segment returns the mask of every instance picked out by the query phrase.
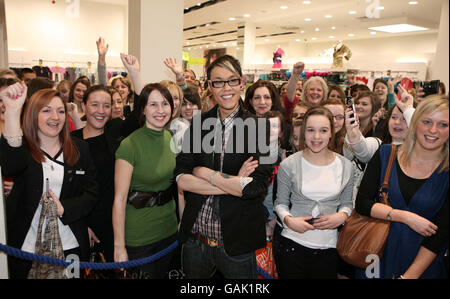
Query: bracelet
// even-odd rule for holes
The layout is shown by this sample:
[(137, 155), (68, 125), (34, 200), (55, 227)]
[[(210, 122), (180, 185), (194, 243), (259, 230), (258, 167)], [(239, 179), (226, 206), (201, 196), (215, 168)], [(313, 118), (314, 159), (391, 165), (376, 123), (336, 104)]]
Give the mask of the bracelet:
[(19, 135), (11, 136), (2, 135), (4, 136), (4, 137), (7, 141), (9, 145), (14, 146), (21, 145), (22, 141), (23, 134), (22, 131)]
[(215, 171), (211, 174), (210, 179), (210, 183), (213, 187), (214, 185), (215, 187), (214, 180), (215, 175), (220, 171)]

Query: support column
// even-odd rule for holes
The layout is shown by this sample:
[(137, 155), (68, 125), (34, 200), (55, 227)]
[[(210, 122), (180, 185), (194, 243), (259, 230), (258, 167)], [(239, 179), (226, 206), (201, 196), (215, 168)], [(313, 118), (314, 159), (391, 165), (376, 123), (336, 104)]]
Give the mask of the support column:
[(440, 80), (445, 84), (448, 92), (450, 88), (449, 83), (449, 1), (443, 1), (442, 5), (441, 14), (437, 44), (436, 55), (433, 64), (431, 75), (431, 79)]
[(183, 29), (184, 21), (184, 0), (154, 0), (150, 1), (146, 0), (129, 0), (129, 53), (137, 57), (140, 61), (141, 71), (144, 83), (150, 83), (159, 82), (166, 79), (175, 80), (170, 70), (166, 68), (163, 62), (164, 58), (176, 58), (179, 64), (182, 64)]
[(251, 23), (238, 23), (238, 37), (237, 46), (239, 49), (236, 53), (237, 58), (240, 62), (243, 69), (252, 64), (252, 58), (253, 60), (256, 44), (256, 26)]
[(0, 0), (0, 68), (7, 68), (9, 67), (8, 56), (8, 52), (7, 33), (6, 21), (5, 4), (5, 0)]

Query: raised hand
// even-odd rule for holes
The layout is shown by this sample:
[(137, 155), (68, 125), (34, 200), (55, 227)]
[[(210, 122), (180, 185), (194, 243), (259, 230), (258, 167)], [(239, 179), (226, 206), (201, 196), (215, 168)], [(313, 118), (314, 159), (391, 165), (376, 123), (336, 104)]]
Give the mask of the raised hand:
[(4, 104), (6, 108), (6, 111), (9, 112), (20, 110), (24, 104), (26, 98), (27, 92), (27, 87), (24, 83), (20, 82), (9, 86), (1, 92), (0, 93), (0, 97), (3, 101)]
[(298, 63), (294, 64), (293, 69), (293, 75), (300, 76), (304, 70), (305, 66), (306, 65), (302, 62), (296, 62)]
[(135, 72), (140, 72), (140, 67), (138, 59), (135, 56), (127, 54), (121, 53), (120, 56), (124, 65), (126, 68), (130, 73), (132, 72), (137, 73)]
[(383, 107), (382, 107), (374, 114), (371, 120), (374, 128), (376, 127), (380, 119), (384, 118), (384, 117), (386, 113), (386, 109)]
[(400, 85), (399, 84), (398, 88), (400, 92), (401, 98), (399, 99), (396, 97), (395, 96), (396, 104), (402, 112), (403, 112), (410, 108), (413, 108), (414, 103), (414, 99), (412, 95), (408, 93), (404, 87)]
[(101, 37), (96, 41), (98, 53), (99, 56), (106, 56), (107, 53), (109, 48), (109, 45), (105, 43), (105, 40)]
[(164, 61), (165, 66), (169, 68), (175, 75), (177, 79), (183, 79), (184, 77), (184, 71), (181, 65), (178, 64), (176, 59), (172, 58), (166, 58)]

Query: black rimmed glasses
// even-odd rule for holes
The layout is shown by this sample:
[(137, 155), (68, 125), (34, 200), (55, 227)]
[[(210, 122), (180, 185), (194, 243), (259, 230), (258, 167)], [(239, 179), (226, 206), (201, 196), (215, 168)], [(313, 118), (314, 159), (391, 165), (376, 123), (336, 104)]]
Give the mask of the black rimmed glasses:
[(225, 87), (225, 84), (227, 84), (231, 87), (239, 86), (241, 83), (241, 79), (239, 78), (235, 79), (233, 79), (225, 81), (209, 81), (212, 87), (215, 88), (221, 88)]

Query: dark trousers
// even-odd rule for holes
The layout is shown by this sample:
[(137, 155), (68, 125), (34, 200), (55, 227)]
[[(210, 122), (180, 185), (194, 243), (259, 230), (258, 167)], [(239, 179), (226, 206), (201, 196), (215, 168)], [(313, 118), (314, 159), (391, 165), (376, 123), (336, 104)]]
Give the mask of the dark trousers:
[[(168, 278), (168, 274), (174, 251), (171, 252), (159, 259), (151, 263), (146, 264), (136, 268), (126, 269), (126, 270), (131, 278), (142, 279), (163, 279)], [(174, 243), (177, 239), (175, 234), (167, 238), (149, 245), (134, 247), (126, 246), (126, 248), (129, 260), (136, 260), (146, 258), (150, 256), (154, 255), (163, 250), (167, 248)]]
[(287, 238), (280, 236), (278, 245), (275, 249), (276, 264), (280, 280), (281, 279), (337, 279), (338, 257), (336, 249), (326, 249), (322, 250), (318, 249), (311, 249), (303, 246)]
[(193, 237), (191, 237), (183, 244), (182, 251), (182, 263), (183, 271), (187, 279), (207, 279), (212, 277), (217, 270), (222, 274), (225, 279), (257, 279), (256, 260), (255, 252), (252, 252), (237, 256), (229, 256), (225, 251), (224, 246), (212, 247), (200, 240)]

